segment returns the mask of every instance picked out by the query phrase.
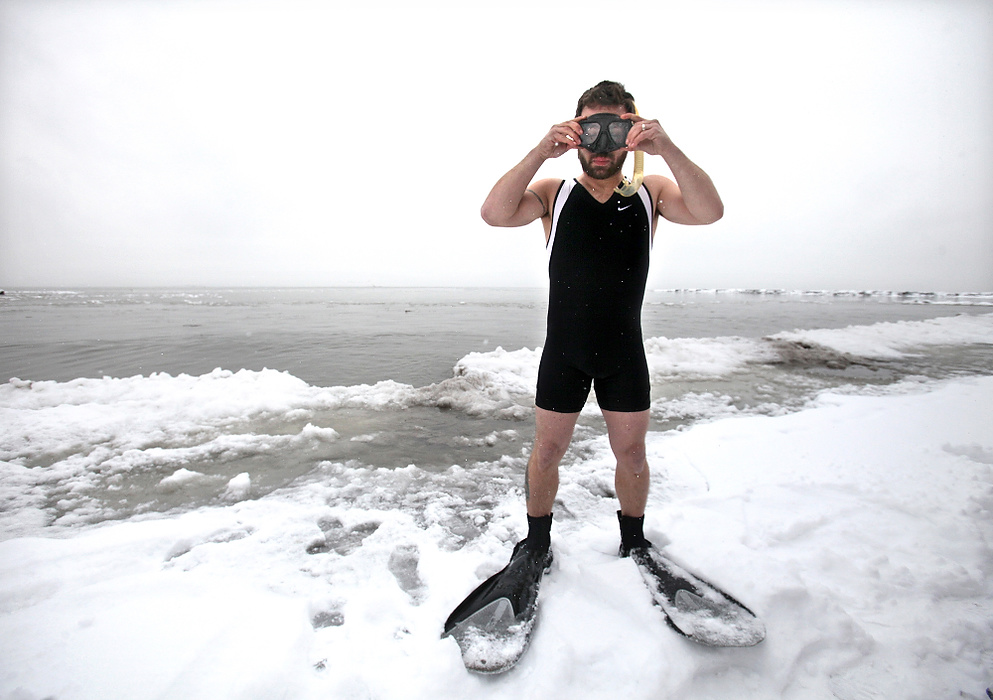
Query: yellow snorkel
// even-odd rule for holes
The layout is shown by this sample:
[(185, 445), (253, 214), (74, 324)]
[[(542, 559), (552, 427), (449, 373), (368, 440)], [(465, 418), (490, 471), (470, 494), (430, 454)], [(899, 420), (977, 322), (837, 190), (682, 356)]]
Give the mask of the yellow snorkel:
[[(629, 197), (634, 195), (639, 190), (643, 180), (644, 158), (644, 153), (641, 151), (634, 151), (634, 169), (632, 179), (629, 181), (625, 176), (622, 180), (621, 184), (615, 188), (615, 192), (625, 197)], [(638, 114), (636, 106), (633, 113)]]

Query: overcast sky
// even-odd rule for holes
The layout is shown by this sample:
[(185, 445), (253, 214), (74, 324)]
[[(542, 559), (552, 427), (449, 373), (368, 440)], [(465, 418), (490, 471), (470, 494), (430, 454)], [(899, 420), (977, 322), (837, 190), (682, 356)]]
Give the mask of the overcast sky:
[[(658, 118), (682, 150), (712, 176), (726, 204), (725, 219), (709, 227), (659, 225), (649, 287), (993, 291), (993, 4), (986, 0), (726, 0), (607, 2), (372, 2), (61, 0), (0, 0), (0, 287), (306, 285), (544, 286), (546, 264), (541, 226), (492, 230), (481, 221), (478, 209), (493, 183), (532, 148), (552, 124), (572, 117), (579, 94), (603, 78), (625, 82), (644, 116)], [(539, 176), (574, 177), (580, 170), (574, 153), (545, 164)], [(646, 172), (669, 174), (662, 158), (647, 157)]]

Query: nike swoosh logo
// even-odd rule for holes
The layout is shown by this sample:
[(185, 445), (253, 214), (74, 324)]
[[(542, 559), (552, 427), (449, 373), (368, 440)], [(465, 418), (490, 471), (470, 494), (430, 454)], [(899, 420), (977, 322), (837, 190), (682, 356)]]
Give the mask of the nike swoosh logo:
[(633, 205), (628, 205), (623, 207), (619, 206), (617, 210), (619, 212), (623, 211), (631, 207)]

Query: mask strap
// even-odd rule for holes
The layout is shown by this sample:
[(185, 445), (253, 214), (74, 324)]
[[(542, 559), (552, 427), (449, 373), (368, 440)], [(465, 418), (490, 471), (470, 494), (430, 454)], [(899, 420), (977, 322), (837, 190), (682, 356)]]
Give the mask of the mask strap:
[[(644, 158), (644, 153), (641, 151), (634, 151), (634, 167), (633, 176), (631, 181), (624, 177), (620, 185), (615, 188), (615, 192), (625, 197), (633, 196), (639, 190), (643, 180)], [(633, 113), (638, 114), (636, 106)]]

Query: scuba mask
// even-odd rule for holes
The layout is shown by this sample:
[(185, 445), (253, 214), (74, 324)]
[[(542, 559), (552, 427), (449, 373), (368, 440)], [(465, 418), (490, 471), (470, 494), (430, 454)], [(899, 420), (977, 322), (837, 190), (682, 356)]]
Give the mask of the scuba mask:
[(621, 149), (626, 146), (626, 137), (633, 123), (632, 120), (622, 119), (614, 113), (598, 113), (580, 121), (579, 125), (583, 130), (580, 139), (580, 146), (595, 154), (607, 153)]

